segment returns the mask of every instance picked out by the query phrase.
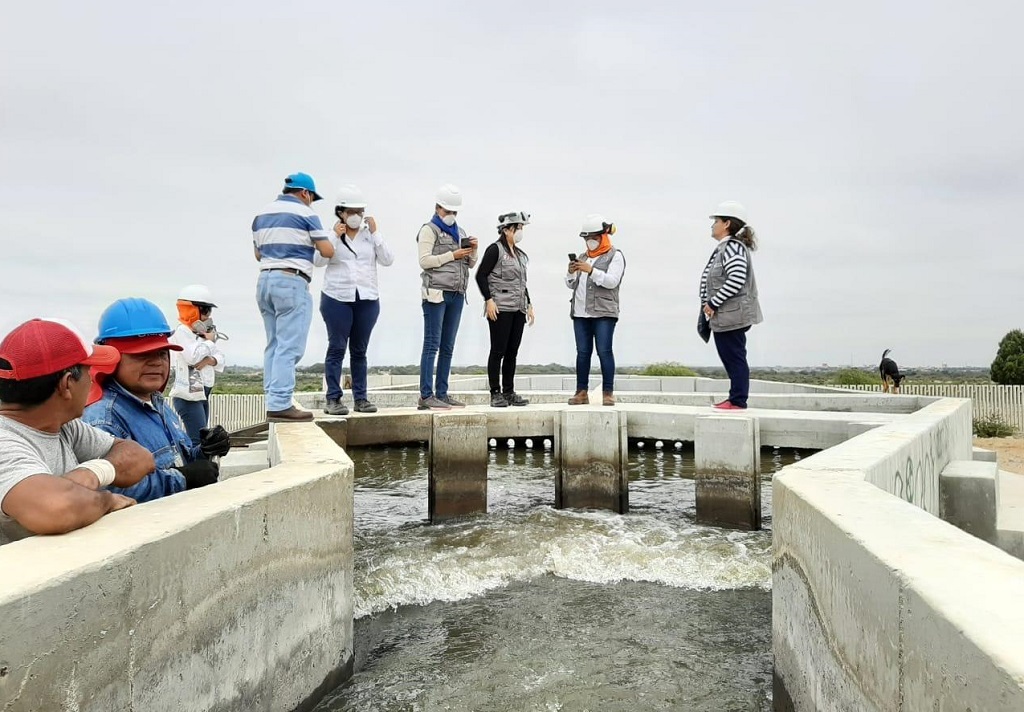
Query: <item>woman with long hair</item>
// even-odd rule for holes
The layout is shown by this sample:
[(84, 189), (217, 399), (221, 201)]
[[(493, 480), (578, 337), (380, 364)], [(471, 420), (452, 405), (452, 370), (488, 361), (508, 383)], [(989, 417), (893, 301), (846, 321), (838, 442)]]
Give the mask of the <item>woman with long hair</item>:
[(730, 380), (729, 397), (713, 407), (723, 410), (747, 409), (750, 375), (746, 351), (746, 334), (752, 325), (761, 323), (762, 317), (751, 254), (757, 247), (757, 239), (753, 228), (748, 224), (746, 208), (738, 202), (727, 201), (720, 204), (712, 216), (711, 235), (718, 243), (703, 271), (700, 283), (700, 297), (704, 317), (708, 320), (718, 353)]

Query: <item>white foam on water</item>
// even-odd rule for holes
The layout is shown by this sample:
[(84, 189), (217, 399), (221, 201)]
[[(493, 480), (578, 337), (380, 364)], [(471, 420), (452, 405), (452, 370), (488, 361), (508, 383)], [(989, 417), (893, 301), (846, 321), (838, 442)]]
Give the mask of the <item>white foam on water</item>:
[(422, 605), (435, 601), (458, 601), (516, 582), (547, 575), (607, 585), (625, 580), (650, 582), (673, 587), (709, 590), (744, 588), (771, 588), (771, 537), (769, 532), (735, 532), (671, 522), (652, 516), (558, 510), (541, 506), (521, 515), (482, 518), (468, 522), (436, 526), (410, 526), (389, 530), (363, 542), (357, 555), (355, 579), (355, 613), (358, 618), (403, 605)]

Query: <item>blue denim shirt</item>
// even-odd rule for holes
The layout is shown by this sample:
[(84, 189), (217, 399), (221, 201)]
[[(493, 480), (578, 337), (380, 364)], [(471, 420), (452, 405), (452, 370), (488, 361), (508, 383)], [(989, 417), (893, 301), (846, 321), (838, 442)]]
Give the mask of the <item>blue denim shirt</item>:
[(153, 394), (151, 403), (144, 402), (110, 378), (105, 381), (101, 400), (87, 407), (83, 417), (86, 422), (117, 437), (137, 442), (153, 454), (157, 469), (129, 488), (107, 487), (111, 491), (134, 498), (140, 503), (157, 499), (184, 490), (186, 486), (184, 477), (175, 467), (193, 462), (203, 457), (198, 447), (193, 447), (180, 418), (161, 394)]

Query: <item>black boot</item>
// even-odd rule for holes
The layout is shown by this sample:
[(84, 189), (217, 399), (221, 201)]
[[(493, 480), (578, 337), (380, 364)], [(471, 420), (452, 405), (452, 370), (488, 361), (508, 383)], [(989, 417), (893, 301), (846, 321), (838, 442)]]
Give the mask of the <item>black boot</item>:
[(490, 405), (493, 407), (507, 407), (509, 404), (504, 396), (500, 393), (492, 393), (491, 397), (491, 401)]
[(513, 392), (511, 393), (505, 393), (503, 397), (510, 406), (525, 406), (529, 404), (529, 400), (524, 398)]

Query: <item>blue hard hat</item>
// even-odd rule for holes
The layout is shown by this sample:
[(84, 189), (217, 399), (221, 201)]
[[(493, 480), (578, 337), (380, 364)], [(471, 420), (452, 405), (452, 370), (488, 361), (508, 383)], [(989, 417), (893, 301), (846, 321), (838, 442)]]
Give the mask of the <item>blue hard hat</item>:
[(314, 196), (314, 201), (323, 199), (316, 191), (314, 181), (312, 177), (305, 173), (299, 172), (287, 176), (285, 180), (285, 188), (298, 188), (308, 190)]
[(167, 336), (173, 333), (163, 313), (157, 305), (143, 298), (123, 298), (112, 303), (102, 314), (100, 318), (96, 343), (103, 344), (107, 339), (153, 335), (162, 335)]

